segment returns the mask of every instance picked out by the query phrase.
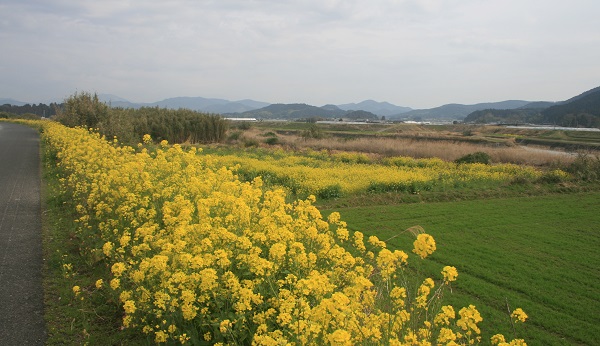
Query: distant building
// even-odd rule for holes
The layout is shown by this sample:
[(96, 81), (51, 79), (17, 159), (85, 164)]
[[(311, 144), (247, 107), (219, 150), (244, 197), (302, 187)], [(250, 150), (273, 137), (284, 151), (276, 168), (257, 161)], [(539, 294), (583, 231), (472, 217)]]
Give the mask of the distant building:
[(427, 125), (431, 125), (431, 122), (427, 121), (414, 121), (406, 120), (408, 121), (403, 121), (403, 123), (408, 124), (412, 124)]
[(226, 120), (235, 121), (244, 121), (253, 122), (257, 122), (257, 119), (255, 118), (225, 118)]

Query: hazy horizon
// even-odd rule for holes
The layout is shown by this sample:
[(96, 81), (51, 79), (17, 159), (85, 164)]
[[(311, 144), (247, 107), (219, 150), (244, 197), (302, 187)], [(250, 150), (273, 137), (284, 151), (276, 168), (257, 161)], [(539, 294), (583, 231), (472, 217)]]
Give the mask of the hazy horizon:
[[(118, 95), (99, 93), (91, 91), (92, 94), (96, 93), (103, 102), (109, 102), (103, 98), (116, 97), (110, 101), (114, 102), (127, 102), (139, 105), (160, 103), (161, 102), (178, 98), (201, 98), (207, 100), (223, 100), (231, 102), (242, 102), (247, 101), (260, 102), (268, 104), (307, 104), (313, 106), (321, 107), (329, 105), (340, 106), (352, 104), (359, 104), (371, 101), (378, 103), (388, 103), (393, 106), (402, 107), (407, 107), (413, 110), (427, 109), (431, 109), (447, 105), (455, 104), (459, 104), (461, 103), (452, 102), (427, 108), (416, 108), (404, 105), (400, 105), (385, 101), (379, 101), (371, 99), (367, 99), (359, 101), (334, 104), (333, 103), (319, 104), (312, 104), (305, 102), (297, 101), (299, 102), (271, 103), (267, 101), (260, 100), (244, 99), (229, 100), (227, 99), (198, 96), (175, 96), (164, 99), (147, 102), (137, 102), (123, 98)], [(10, 99), (19, 102), (33, 104), (49, 104), (53, 102), (58, 103), (62, 103), (64, 99), (34, 101), (32, 102), (20, 100), (0, 95), (0, 100)], [(547, 100), (518, 100), (508, 100), (486, 101), (478, 102), (470, 104), (461, 104), (466, 106), (471, 105), (491, 103), (500, 103), (508, 101), (517, 101), (544, 102)], [(76, 92), (88, 92), (90, 92), (81, 90)], [(558, 100), (555, 102), (565, 101), (566, 100)], [(569, 98), (578, 95), (571, 95)]]

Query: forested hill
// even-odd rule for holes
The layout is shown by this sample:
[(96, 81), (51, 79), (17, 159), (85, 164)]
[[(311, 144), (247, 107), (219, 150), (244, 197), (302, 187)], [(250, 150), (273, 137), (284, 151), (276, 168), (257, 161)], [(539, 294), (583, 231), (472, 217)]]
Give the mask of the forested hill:
[(378, 119), (378, 116), (372, 113), (364, 111), (345, 111), (333, 105), (327, 105), (322, 107), (318, 107), (306, 104), (296, 103), (294, 104), (273, 104), (259, 109), (230, 115), (237, 117), (264, 119), (311, 119), (319, 118), (324, 119), (341, 118), (345, 118), (369, 120), (373, 120)]
[(527, 123), (536, 124), (541, 123), (542, 117), (541, 113), (542, 109), (530, 108), (531, 109), (524, 108), (526, 109), (488, 109), (475, 111), (469, 114), (463, 121), (467, 123), (478, 123), (483, 124), (490, 123), (513, 124)]
[(600, 86), (568, 100), (564, 103), (550, 107), (542, 111), (543, 119), (544, 123), (561, 125), (562, 126), (587, 127), (600, 127)]
[(463, 119), (469, 114), (475, 111), (487, 109), (515, 109), (531, 103), (531, 101), (515, 100), (507, 100), (507, 101), (483, 103), (473, 104), (474, 105), (454, 104), (449, 104), (429, 109), (418, 109), (410, 111), (390, 117), (392, 119), (446, 119), (450, 120)]
[[(533, 103), (518, 109), (489, 109), (472, 112), (465, 118), (464, 122), (475, 123), (517, 123), (550, 124), (559, 126), (576, 127), (600, 127), (600, 87), (597, 87), (567, 100), (555, 104), (541, 103)], [(541, 108), (532, 108), (537, 106)]]

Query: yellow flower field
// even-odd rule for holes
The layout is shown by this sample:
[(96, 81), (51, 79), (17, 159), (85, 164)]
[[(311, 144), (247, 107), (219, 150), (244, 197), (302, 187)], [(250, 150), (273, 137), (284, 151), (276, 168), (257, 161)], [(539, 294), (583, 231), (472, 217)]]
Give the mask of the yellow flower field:
[[(164, 141), (157, 150), (148, 151), (149, 137), (136, 149), (120, 146), (115, 138), (108, 141), (92, 131), (68, 128), (51, 122), (42, 124), (46, 151), (55, 157), (59, 167), (63, 194), (71, 200), (76, 211), (82, 252), (91, 265), (106, 267), (106, 274), (89, 287), (73, 287), (74, 295), (105, 293), (112, 296), (123, 311), (122, 326), (147, 334), (157, 343), (280, 345), (284, 344), (377, 345), (451, 345), (480, 343), (478, 323), (483, 319), (473, 305), (459, 309), (443, 304), (442, 293), (460, 275), (454, 267), (444, 266), (437, 278), (418, 277), (407, 265), (416, 265), (436, 249), (435, 239), (427, 234), (419, 233), (407, 252), (387, 249), (385, 242), (373, 236), (365, 240), (361, 232), (349, 232), (346, 224), (335, 211), (325, 220), (314, 205), (314, 196), (288, 204), (284, 189), (266, 189), (259, 177), (248, 183), (238, 180), (233, 171), (222, 166), (261, 164), (246, 158), (235, 160), (200, 154), (195, 147), (185, 151), (178, 145), (170, 146)], [(369, 182), (357, 176), (374, 169), (386, 179), (439, 180), (439, 168), (422, 171), (382, 166), (378, 168), (353, 164), (343, 167), (339, 162), (325, 163), (317, 177), (296, 158), (289, 156), (283, 169), (303, 188), (313, 190), (352, 175), (357, 177), (341, 187), (350, 191), (364, 188)], [(507, 172), (490, 172), (474, 167), (467, 169), (485, 174), (501, 176)], [(523, 322), (528, 316), (517, 308), (512, 318)], [(495, 335), (494, 343), (507, 344), (502, 335)], [(523, 340), (512, 340), (511, 345), (524, 345)]]
[(364, 155), (347, 153), (329, 155), (327, 152), (310, 152), (302, 154), (287, 152), (280, 150), (269, 152), (240, 151), (233, 154), (210, 155), (215, 168), (223, 166), (229, 167), (237, 174), (246, 178), (260, 176), (273, 185), (280, 185), (296, 195), (303, 196), (313, 194), (328, 198), (327, 191), (335, 187), (339, 195), (344, 195), (362, 192), (376, 192), (399, 191), (416, 193), (422, 190), (429, 190), (435, 187), (446, 187), (461, 186), (481, 182), (504, 182), (519, 178), (534, 180), (541, 176), (542, 172), (533, 168), (509, 164), (490, 165), (480, 164), (458, 164), (437, 159), (415, 159), (404, 157), (387, 158), (380, 162), (370, 162)]

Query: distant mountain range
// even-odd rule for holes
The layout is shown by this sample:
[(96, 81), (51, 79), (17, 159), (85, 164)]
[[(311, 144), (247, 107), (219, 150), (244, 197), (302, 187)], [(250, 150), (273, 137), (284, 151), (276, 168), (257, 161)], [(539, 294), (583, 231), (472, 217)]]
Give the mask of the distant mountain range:
[(264, 107), (269, 105), (269, 103), (250, 100), (231, 101), (223, 99), (196, 97), (175, 97), (152, 103), (133, 103), (113, 95), (107, 94), (100, 94), (99, 99), (109, 104), (113, 107), (133, 108), (150, 107), (159, 107), (173, 109), (185, 108), (203, 112), (220, 114), (227, 113), (239, 113)]
[(0, 105), (4, 105), (7, 104), (17, 106), (22, 106), (26, 104), (28, 104), (27, 103), (19, 101), (9, 98), (0, 98)]
[[(114, 107), (134, 108), (147, 107), (161, 107), (174, 109), (186, 108), (203, 112), (222, 114), (226, 116), (271, 119), (325, 118), (375, 119), (381, 116), (405, 112), (411, 108), (396, 106), (386, 102), (378, 102), (371, 100), (364, 101), (358, 104), (330, 105), (319, 107), (303, 104), (272, 104), (247, 99), (238, 101), (231, 101), (223, 99), (195, 97), (175, 97), (152, 103), (132, 103), (113, 95), (103, 94), (98, 98)], [(363, 113), (355, 113), (359, 110)]]
[[(319, 107), (301, 103), (285, 104), (273, 104), (248, 99), (236, 101), (214, 98), (192, 97), (175, 97), (152, 103), (135, 103), (111, 94), (98, 94), (100, 100), (114, 107), (134, 108), (147, 107), (159, 107), (175, 109), (184, 108), (231, 117), (241, 117), (267, 119), (338, 118), (375, 120), (384, 117), (388, 120), (448, 120), (464, 120), (468, 122), (539, 122), (568, 124), (578, 124), (570, 126), (582, 126), (582, 124), (594, 123), (593, 118), (600, 115), (600, 86), (562, 102), (512, 100), (497, 102), (480, 103), (471, 105), (459, 104), (448, 104), (429, 109), (415, 109), (372, 100), (336, 105), (330, 104)], [(9, 104), (16, 106), (23, 106), (27, 103), (8, 98), (0, 98), (0, 105)], [(579, 118), (572, 116), (577, 113)]]

